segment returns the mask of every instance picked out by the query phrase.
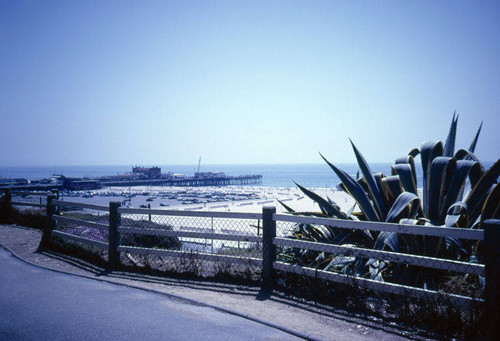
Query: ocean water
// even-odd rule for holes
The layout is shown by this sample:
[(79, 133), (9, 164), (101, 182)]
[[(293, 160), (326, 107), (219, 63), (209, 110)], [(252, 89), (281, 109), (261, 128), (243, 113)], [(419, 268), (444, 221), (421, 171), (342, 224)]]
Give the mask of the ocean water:
[[(294, 181), (303, 186), (311, 188), (333, 188), (339, 183), (339, 179), (326, 163), (321, 164), (264, 164), (230, 165), (225, 164), (201, 165), (200, 172), (221, 171), (230, 176), (258, 174), (263, 175), (261, 186), (272, 187), (295, 187)], [(123, 165), (111, 166), (68, 166), (38, 167), (34, 166), (26, 167), (10, 167), (0, 166), (0, 177), (7, 178), (13, 178), (20, 177), (32, 180), (45, 178), (49, 178), (55, 174), (61, 174), (68, 177), (89, 177), (122, 174), (132, 171), (132, 165)], [(197, 165), (157, 165), (162, 168), (162, 173), (172, 172), (192, 176), (197, 170)], [(380, 172), (390, 176), (391, 163), (370, 163), (371, 170), (376, 173)], [(357, 163), (340, 163), (335, 165), (354, 177), (359, 169)], [(422, 169), (418, 159), (416, 165), (418, 187), (422, 187)], [(492, 162), (486, 162), (482, 165), (487, 169), (492, 166)]]
[[(258, 174), (263, 175), (261, 186), (272, 187), (295, 187), (294, 181), (303, 186), (314, 188), (323, 188), (334, 187), (339, 183), (339, 179), (326, 163), (324, 164), (259, 164), (237, 165), (203, 165), (199, 170), (203, 172), (212, 171), (221, 171), (230, 176)], [(0, 177), (7, 178), (25, 178), (31, 180), (49, 178), (55, 174), (61, 174), (68, 177), (90, 177), (123, 174), (132, 171), (132, 165), (119, 165), (115, 166), (66, 166), (38, 167), (34, 166), (26, 167), (0, 167)], [(170, 172), (192, 176), (197, 170), (197, 165), (159, 165), (164, 173)], [(373, 172), (381, 172), (390, 176), (390, 164), (375, 163), (370, 165)], [(338, 164), (337, 166), (354, 177), (358, 170), (357, 164)]]

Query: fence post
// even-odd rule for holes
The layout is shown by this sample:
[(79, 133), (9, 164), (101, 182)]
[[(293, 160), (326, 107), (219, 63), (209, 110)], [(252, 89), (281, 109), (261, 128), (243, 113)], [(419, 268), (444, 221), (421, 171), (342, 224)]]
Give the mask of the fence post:
[[(55, 197), (56, 200), (59, 200), (60, 199), (59, 195), (59, 191), (58, 189), (55, 189), (51, 190), (51, 192)], [(58, 205), (57, 212), (53, 212), (58, 215), (60, 214), (60, 210)]]
[(483, 240), (485, 259), (485, 276), (486, 282), (485, 289), (486, 317), (487, 325), (486, 327), (488, 336), (500, 335), (500, 258), (500, 220), (496, 219), (492, 219), (483, 221), (484, 235), (484, 242)]
[(4, 223), (8, 224), (12, 223), (12, 196), (9, 190), (7, 188), (4, 193), (3, 201), (1, 205), (1, 210), (0, 215), (1, 213), (0, 221), (4, 222)]
[(273, 263), (276, 258), (276, 247), (273, 243), (273, 239), (276, 235), (276, 223), (273, 219), (273, 216), (276, 212), (276, 208), (271, 206), (264, 206), (263, 209), (263, 241), (262, 250), (263, 254), (262, 269), (262, 281), (263, 287), (267, 288), (271, 288), (274, 283), (274, 274)]
[(45, 247), (49, 244), (51, 237), (52, 232), (55, 226), (55, 222), (53, 218), (53, 216), (55, 213), (55, 205), (53, 204), (53, 200), (55, 200), (56, 196), (52, 194), (47, 196), (46, 211), (47, 217), (47, 221), (46, 226), (43, 233), (41, 242), (40, 243), (40, 247), (44, 248)]
[(120, 254), (118, 250), (120, 243), (120, 234), (118, 230), (120, 223), (120, 214), (117, 209), (121, 206), (121, 202), (109, 202), (109, 223), (108, 246), (108, 265), (111, 270), (115, 268), (120, 265)]

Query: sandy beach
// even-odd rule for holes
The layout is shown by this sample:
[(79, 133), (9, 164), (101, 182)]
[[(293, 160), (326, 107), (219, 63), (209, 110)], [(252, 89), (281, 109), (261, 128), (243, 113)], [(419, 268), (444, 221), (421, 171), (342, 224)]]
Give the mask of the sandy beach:
[[(261, 212), (263, 206), (275, 206), (278, 213), (286, 212), (285, 208), (277, 201), (279, 200), (295, 210), (301, 212), (319, 212), (318, 206), (297, 188), (283, 187), (237, 186), (211, 187), (175, 187), (153, 186), (139, 186), (135, 187), (109, 187), (93, 191), (65, 192), (60, 194), (61, 200), (68, 201), (88, 203), (107, 206), (112, 201), (120, 201), (124, 207), (164, 209), (173, 210), (204, 210), (228, 212)], [(344, 211), (348, 211), (354, 204), (353, 199), (344, 192), (330, 188), (310, 188), (316, 193), (326, 199), (328, 197), (341, 207)]]
[[(297, 212), (320, 212), (318, 205), (302, 193), (300, 188), (278, 187), (240, 186), (206, 187), (175, 187), (153, 186), (137, 186), (135, 187), (110, 187), (89, 191), (59, 192), (60, 200), (65, 201), (107, 206), (112, 202), (120, 202), (122, 207), (159, 209), (164, 210), (202, 211), (223, 212), (261, 213), (264, 206), (275, 206), (277, 214), (288, 212), (278, 201), (282, 202)], [(253, 235), (259, 235), (261, 222), (251, 219), (231, 219), (229, 223), (224, 219), (214, 219), (199, 217), (173, 217), (166, 215), (147, 215), (146, 209), (144, 215), (138, 214), (122, 214), (122, 218), (138, 222), (139, 226), (146, 220), (170, 226), (173, 230), (196, 232), (200, 233), (200, 237), (186, 237), (178, 238), (183, 242), (182, 249), (190, 251), (217, 252), (224, 249), (250, 250), (255, 247), (255, 243), (225, 240), (216, 240), (204, 238), (203, 233), (208, 232)], [(350, 210), (354, 204), (353, 199), (343, 191), (330, 188), (310, 188), (318, 195), (332, 200), (346, 212)], [(281, 223), (276, 233), (281, 236), (289, 235), (296, 226), (292, 223)], [(13, 201), (35, 202), (41, 198), (34, 196), (14, 196)], [(89, 210), (88, 213), (100, 216), (101, 212)]]

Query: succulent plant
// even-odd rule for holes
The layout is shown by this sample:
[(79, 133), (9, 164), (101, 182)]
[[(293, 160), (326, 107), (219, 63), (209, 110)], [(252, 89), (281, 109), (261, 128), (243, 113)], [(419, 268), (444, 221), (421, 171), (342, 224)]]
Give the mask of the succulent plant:
[[(319, 154), (342, 182), (338, 186), (355, 200), (358, 211), (353, 208), (346, 212), (330, 198), (324, 198), (298, 184), (301, 191), (318, 204), (321, 212), (297, 212), (285, 204), (281, 203), (290, 213), (344, 219), (398, 223), (421, 225), (467, 228), (478, 228), (482, 220), (500, 217), (500, 188), (497, 182), (500, 172), (500, 158), (486, 171), (474, 153), (482, 126), (481, 124), (468, 150), (460, 149), (455, 152), (455, 144), (458, 116), (454, 114), (446, 142), (437, 141), (425, 142), (418, 148), (412, 149), (406, 156), (396, 159), (389, 176), (373, 172), (358, 148), (351, 142), (362, 176), (354, 178)], [(336, 244), (347, 244), (380, 250), (387, 249), (391, 251), (469, 261), (476, 260), (477, 244), (453, 238), (447, 238), (399, 234), (394, 232), (378, 232), (337, 228), (330, 226), (299, 224), (291, 237), (305, 240)], [(279, 256), (279, 260), (381, 280), (389, 279), (402, 283), (420, 284), (426, 287), (435, 286), (436, 276), (420, 275), (422, 270), (378, 260), (334, 254), (328, 254), (295, 248), (284, 249)], [(420, 155), (423, 176), (421, 191), (417, 182), (415, 160)]]

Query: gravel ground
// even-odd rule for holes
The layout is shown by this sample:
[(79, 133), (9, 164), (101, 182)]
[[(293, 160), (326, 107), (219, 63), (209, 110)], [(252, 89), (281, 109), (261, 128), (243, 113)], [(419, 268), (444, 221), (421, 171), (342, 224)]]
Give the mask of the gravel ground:
[(49, 252), (36, 252), (41, 238), (41, 231), (22, 227), (6, 225), (0, 225), (0, 244), (7, 246), (20, 256), (30, 262), (54, 269), (63, 271), (141, 287), (154, 290), (168, 294), (193, 300), (233, 311), (288, 328), (316, 339), (327, 340), (389, 340), (424, 339), (415, 333), (402, 330), (396, 325), (386, 323), (382, 321), (361, 316), (356, 316), (335, 310), (330, 307), (291, 297), (276, 292), (264, 298), (259, 294), (260, 288), (252, 286), (233, 285), (225, 283), (216, 283), (202, 279), (196, 280), (149, 276), (141, 274), (118, 272), (107, 273), (103, 269), (73, 257)]

